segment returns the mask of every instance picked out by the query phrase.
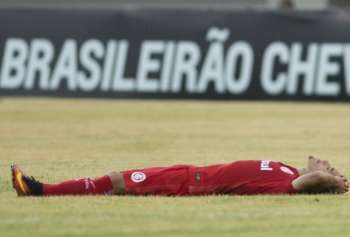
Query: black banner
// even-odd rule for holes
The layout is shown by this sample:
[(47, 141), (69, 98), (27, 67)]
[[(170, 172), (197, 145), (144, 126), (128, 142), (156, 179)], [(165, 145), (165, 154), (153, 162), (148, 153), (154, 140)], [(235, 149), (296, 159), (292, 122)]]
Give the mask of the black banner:
[(80, 97), (127, 98), (180, 98), (211, 99), (276, 100), (350, 101), (350, 14), (344, 11), (300, 12), (271, 12), (247, 10), (243, 11), (225, 10), (176, 10), (152, 9), (88, 10), (10, 10), (1, 9), (0, 14), (0, 95)]

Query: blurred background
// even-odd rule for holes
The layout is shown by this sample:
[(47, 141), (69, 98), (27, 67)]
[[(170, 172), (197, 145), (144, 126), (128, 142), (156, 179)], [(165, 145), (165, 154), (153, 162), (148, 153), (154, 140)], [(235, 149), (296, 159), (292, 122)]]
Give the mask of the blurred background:
[(0, 0), (0, 7), (10, 7), (14, 6), (21, 7), (109, 7), (117, 7), (122, 5), (126, 5), (147, 7), (151, 7), (155, 6), (160, 7), (202, 7), (211, 7), (220, 8), (224, 7), (239, 8), (256, 8), (267, 9), (292, 8), (300, 10), (304, 10), (323, 9), (331, 7), (345, 7), (350, 8), (350, 1), (346, 0), (218, 0), (214, 1), (210, 0), (178, 0), (176, 1), (170, 0), (102, 0), (98, 1), (94, 0), (62, 0), (58, 1), (54, 0)]

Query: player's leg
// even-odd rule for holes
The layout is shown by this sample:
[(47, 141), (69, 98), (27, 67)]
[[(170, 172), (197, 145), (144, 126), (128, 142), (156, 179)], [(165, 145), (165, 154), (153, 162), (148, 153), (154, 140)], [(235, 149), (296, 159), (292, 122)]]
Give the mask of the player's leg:
[(167, 167), (160, 167), (135, 170), (131, 170), (120, 172), (114, 172), (104, 176), (93, 179), (87, 178), (65, 181), (61, 183), (53, 184), (42, 183), (37, 181), (32, 177), (25, 175), (16, 165), (12, 166), (13, 186), (19, 196), (47, 196), (70, 195), (88, 195), (111, 194), (146, 195), (179, 196), (188, 195), (189, 168), (192, 166), (184, 165), (178, 165)]
[(43, 184), (43, 190), (42, 192), (43, 196), (48, 196), (71, 195), (104, 195), (123, 194), (123, 178), (120, 172), (112, 172), (112, 173), (100, 177), (92, 178), (83, 178), (74, 180), (70, 180), (55, 184)]
[(124, 190), (124, 183), (123, 178), (120, 172), (113, 172), (108, 175), (103, 176), (91, 179), (92, 178), (87, 178), (72, 180), (68, 180), (60, 183), (54, 184), (50, 184), (42, 183), (36, 180), (32, 177), (25, 175), (24, 172), (20, 170), (18, 166), (14, 165), (11, 168), (12, 174), (12, 178), (13, 186), (19, 196), (48, 196), (71, 195), (100, 195), (123, 194)]

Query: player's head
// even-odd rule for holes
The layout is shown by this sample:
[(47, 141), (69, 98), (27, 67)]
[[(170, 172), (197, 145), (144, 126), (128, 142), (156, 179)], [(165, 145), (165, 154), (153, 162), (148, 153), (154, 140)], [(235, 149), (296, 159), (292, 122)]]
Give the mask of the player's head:
[(308, 174), (306, 175), (308, 175), (310, 179), (304, 187), (302, 193), (309, 194), (343, 194), (349, 191), (349, 184), (347, 178), (344, 176), (340, 176), (332, 175), (332, 174), (321, 171), (315, 171)]
[(330, 175), (330, 174), (315, 172), (316, 176), (316, 180), (314, 184), (310, 185), (305, 188), (304, 193), (311, 194), (343, 194), (347, 192), (348, 192), (349, 186), (347, 179), (345, 177), (335, 176)]
[(300, 169), (300, 177), (294, 182), (297, 186), (300, 193), (309, 194), (340, 194), (348, 192), (349, 187), (349, 183), (346, 177), (340, 173), (337, 169), (331, 166), (327, 160), (323, 160), (310, 156), (307, 162), (307, 169)]

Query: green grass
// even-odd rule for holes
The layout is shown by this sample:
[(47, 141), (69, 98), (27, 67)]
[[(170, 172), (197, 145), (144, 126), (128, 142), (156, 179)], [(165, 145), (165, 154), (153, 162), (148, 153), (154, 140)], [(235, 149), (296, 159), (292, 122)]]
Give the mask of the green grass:
[(346, 236), (350, 229), (349, 195), (337, 196), (270, 196), (242, 197), (221, 196), (176, 198), (158, 197), (83, 197), (17, 198), (11, 187), (9, 168), (10, 163), (18, 163), (30, 174), (44, 181), (55, 182), (65, 179), (101, 175), (114, 170), (187, 163), (199, 165), (227, 162), (240, 159), (272, 159), (290, 163), (295, 166), (303, 166), (306, 156), (313, 154), (329, 159), (346, 174), (350, 176), (350, 131), (350, 110), (347, 104), (258, 103), (244, 102), (142, 101), (27, 99), (3, 98), (0, 102), (0, 236), (27, 236), (31, 237), (44, 236), (133, 236), (137, 237), (178, 236), (294, 236)]

